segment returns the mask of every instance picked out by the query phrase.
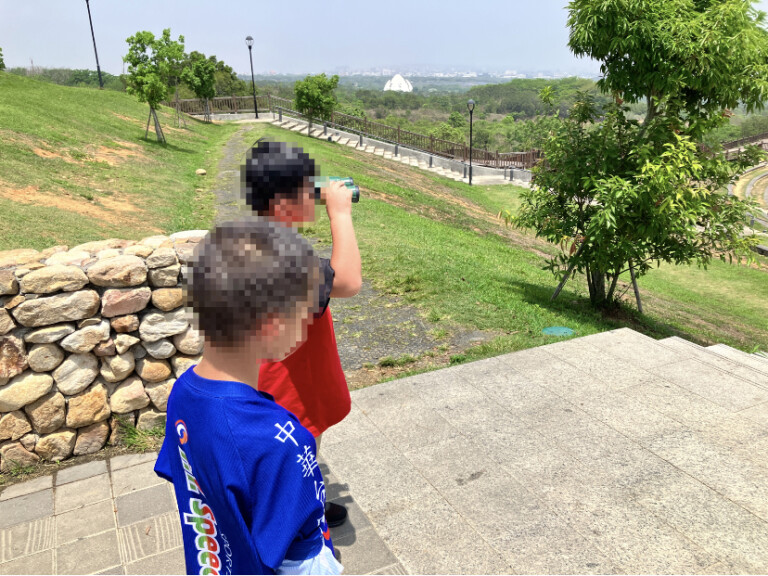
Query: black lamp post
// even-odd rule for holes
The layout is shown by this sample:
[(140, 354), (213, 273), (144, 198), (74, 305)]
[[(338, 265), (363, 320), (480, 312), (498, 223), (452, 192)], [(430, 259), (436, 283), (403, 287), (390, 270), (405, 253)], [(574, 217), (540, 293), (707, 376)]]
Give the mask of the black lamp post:
[(103, 89), (103, 82), (100, 68), (99, 63), (98, 56), (93, 28), (91, 14), (89, 4), (89, 0), (86, 0), (86, 3), (88, 12), (90, 27), (92, 35), (94, 49), (96, 60), (98, 77), (99, 81), (100, 88)]
[(252, 52), (252, 47), (255, 40), (249, 35), (245, 40), (249, 50), (250, 66), (251, 67), (252, 81), (253, 97), (255, 112), (255, 116), (258, 120), (258, 110), (256, 97), (255, 86), (255, 80), (253, 71)]
[(475, 101), (471, 99), (467, 103), (467, 107), (469, 111), (470, 115), (470, 136), (469, 159), (470, 164), (469, 167), (469, 185), (472, 186), (472, 144), (473, 134), (472, 130), (473, 116), (473, 112), (475, 105)]

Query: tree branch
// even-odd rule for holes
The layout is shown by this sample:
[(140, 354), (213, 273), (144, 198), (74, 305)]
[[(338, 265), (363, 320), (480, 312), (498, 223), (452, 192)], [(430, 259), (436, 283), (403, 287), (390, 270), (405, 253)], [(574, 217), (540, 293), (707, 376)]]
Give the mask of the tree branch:
[(567, 270), (565, 275), (552, 296), (550, 301), (553, 301), (557, 298), (564, 287), (568, 279), (576, 265), (577, 260), (583, 251), (587, 241), (583, 241), (577, 252), (572, 259), (569, 267)]

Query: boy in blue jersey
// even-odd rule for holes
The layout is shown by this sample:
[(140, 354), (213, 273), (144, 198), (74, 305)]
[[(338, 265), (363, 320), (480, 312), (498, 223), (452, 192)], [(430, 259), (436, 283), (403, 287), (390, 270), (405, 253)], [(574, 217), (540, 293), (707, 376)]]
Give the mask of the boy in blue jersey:
[(278, 405), (268, 394), (257, 391), (259, 370), (254, 370), (254, 361), (281, 361), (306, 339), (307, 326), (318, 304), (319, 262), (308, 242), (288, 228), (262, 221), (228, 223), (217, 227), (198, 245), (188, 278), (187, 302), (193, 309), (196, 324), (206, 340), (201, 363), (187, 370), (175, 383), (168, 401), (166, 436), (155, 466), (156, 473), (174, 484), (181, 520), (187, 572), (191, 574), (339, 574), (343, 568), (335, 559), (324, 512), (325, 488), (317, 461), (315, 440), (294, 415)]

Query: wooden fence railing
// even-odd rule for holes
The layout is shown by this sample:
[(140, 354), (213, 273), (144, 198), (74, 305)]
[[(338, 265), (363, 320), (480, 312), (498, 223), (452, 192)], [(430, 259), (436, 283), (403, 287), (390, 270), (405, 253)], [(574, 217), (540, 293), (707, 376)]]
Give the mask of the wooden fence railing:
[(746, 145), (751, 144), (757, 143), (768, 139), (768, 133), (764, 133), (753, 136), (726, 142), (722, 144), (724, 150), (730, 150), (739, 148)]
[[(447, 158), (464, 162), (469, 162), (469, 147), (464, 144), (444, 140), (427, 135), (417, 133), (350, 115), (334, 112), (328, 121), (313, 119), (319, 125), (327, 124), (331, 127), (421, 151)], [(498, 168), (520, 168), (527, 169), (533, 167), (541, 157), (539, 150), (506, 153), (494, 152), (472, 148), (472, 164)], [(209, 106), (211, 114), (254, 112), (253, 96), (232, 96), (209, 99)], [(309, 120), (306, 116), (294, 110), (294, 101), (266, 94), (257, 96), (257, 103), (260, 112), (277, 113), (279, 108), (288, 116)], [(182, 112), (193, 115), (202, 115), (206, 112), (203, 100), (197, 99), (184, 99), (166, 103), (170, 107), (176, 108)]]
[[(219, 113), (233, 113), (254, 112), (253, 100), (253, 96), (226, 96), (224, 97), (216, 97), (209, 100), (210, 111), (212, 114)], [(192, 115), (202, 115), (206, 112), (203, 99), (183, 99), (165, 103), (168, 107), (177, 108), (182, 112)], [(270, 110), (269, 95), (257, 95), (257, 104), (260, 111), (269, 112)]]
[[(464, 162), (469, 162), (469, 146), (410, 131), (342, 113), (334, 112), (328, 121), (314, 120), (319, 125), (327, 124), (331, 127), (361, 135), (366, 137), (430, 153), (434, 155)], [(477, 165), (499, 168), (532, 168), (541, 157), (539, 150), (506, 153), (494, 152), (472, 148), (472, 162)], [(295, 110), (293, 101), (273, 96), (271, 100), (272, 109), (276, 111), (281, 108), (286, 115), (307, 120), (309, 118)]]

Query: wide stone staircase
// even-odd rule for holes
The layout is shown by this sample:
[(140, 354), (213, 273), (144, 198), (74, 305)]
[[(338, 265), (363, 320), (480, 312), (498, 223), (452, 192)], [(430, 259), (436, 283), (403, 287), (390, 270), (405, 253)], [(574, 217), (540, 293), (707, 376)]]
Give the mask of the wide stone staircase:
[(768, 572), (768, 360), (721, 345), (701, 347), (676, 337), (658, 341), (625, 328), (538, 347), (353, 391), (351, 415), (324, 434), (323, 453), (332, 474), (330, 498), (346, 504), (353, 514), (354, 534), (337, 539), (349, 572), (462, 573), (518, 573), (603, 574), (646, 573), (713, 574), (718, 573), (761, 574)]

